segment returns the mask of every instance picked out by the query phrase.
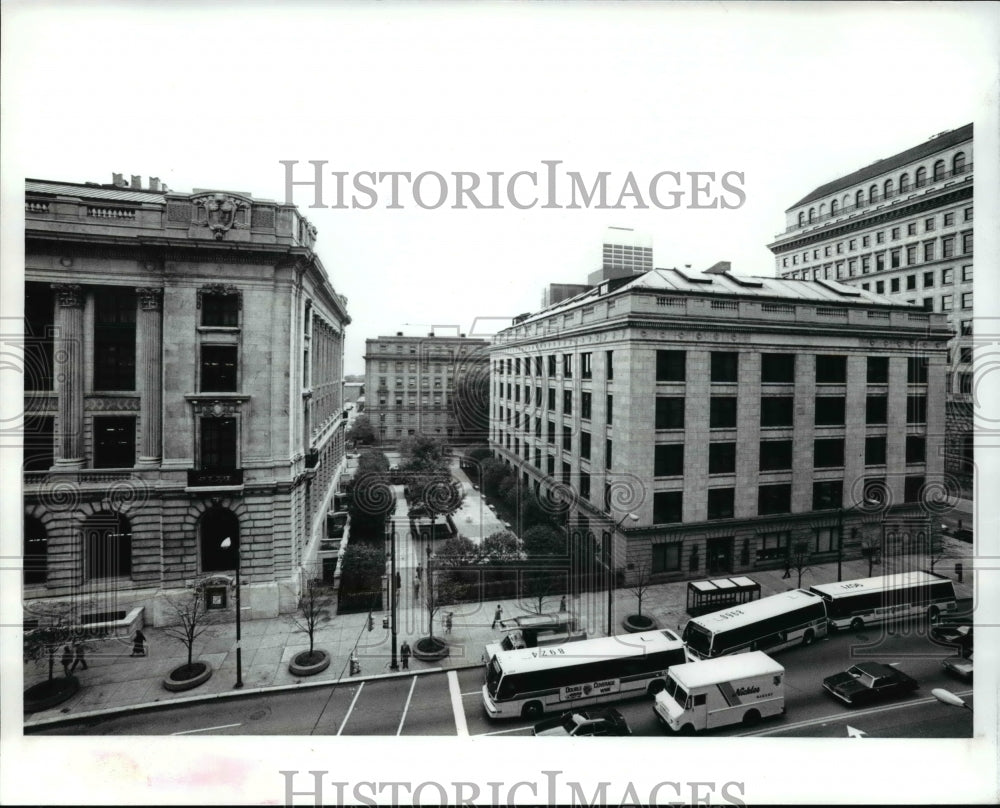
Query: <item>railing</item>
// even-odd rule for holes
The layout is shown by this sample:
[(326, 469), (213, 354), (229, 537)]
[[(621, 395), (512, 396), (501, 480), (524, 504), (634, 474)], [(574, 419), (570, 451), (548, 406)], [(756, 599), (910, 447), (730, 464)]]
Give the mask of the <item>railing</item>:
[(222, 470), (188, 469), (188, 487), (238, 486), (243, 484), (243, 469)]
[(112, 207), (105, 207), (87, 206), (87, 214), (89, 217), (109, 219), (115, 219), (134, 220), (136, 215), (136, 209)]
[(48, 202), (29, 201), (31, 200), (25, 202), (25, 213), (45, 213), (49, 212), (50, 206)]

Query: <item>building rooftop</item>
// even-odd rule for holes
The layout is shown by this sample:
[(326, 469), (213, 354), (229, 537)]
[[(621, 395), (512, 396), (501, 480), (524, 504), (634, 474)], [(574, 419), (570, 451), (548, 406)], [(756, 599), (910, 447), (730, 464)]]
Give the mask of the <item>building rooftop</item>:
[(944, 132), (924, 142), (884, 159), (880, 159), (871, 164), (819, 187), (788, 208), (786, 212), (880, 175), (897, 169), (917, 160), (924, 158), (971, 139), (973, 135), (973, 124), (969, 123), (957, 129)]

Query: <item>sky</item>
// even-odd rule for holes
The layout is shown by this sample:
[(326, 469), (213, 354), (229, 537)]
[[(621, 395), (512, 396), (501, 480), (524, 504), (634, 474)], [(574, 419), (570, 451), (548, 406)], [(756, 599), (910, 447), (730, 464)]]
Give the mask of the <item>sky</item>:
[[(548, 282), (583, 282), (599, 265), (599, 244), (607, 226), (632, 227), (652, 237), (655, 265), (703, 268), (727, 259), (736, 273), (772, 275), (775, 263), (766, 246), (785, 226), (784, 211), (816, 186), (971, 121), (996, 123), (999, 5), (992, 3), (385, 3), (74, 2), (3, 0), (0, 84), (2, 180), (0, 302), (8, 333), (20, 333), (23, 178), (107, 183), (115, 173), (158, 177), (175, 191), (215, 188), (286, 202), (285, 161), (298, 161), (297, 171), (322, 160), (327, 191), (336, 172), (436, 172), (442, 175), (541, 172), (549, 160), (591, 182), (606, 170), (613, 200), (631, 171), (640, 188), (660, 172), (738, 174), (741, 205), (694, 210), (691, 189), (675, 209), (637, 209), (631, 196), (615, 209), (549, 207), (486, 209), (422, 208), (409, 197), (401, 208), (389, 209), (384, 192), (372, 208), (313, 208), (310, 189), (294, 188), (291, 199), (319, 230), (317, 250), (335, 289), (349, 299), (345, 372), (363, 373), (364, 339), (398, 331), (420, 335), (435, 326), (484, 335), (519, 313), (537, 310)], [(88, 747), (54, 747), (19, 742), (19, 688), (2, 688), (6, 766), (16, 766), (30, 801), (215, 802), (282, 800), (277, 769), (333, 769), (357, 779), (391, 758), (374, 776), (452, 776), (457, 754), (464, 775), (479, 782), (523, 770), (540, 779), (536, 748), (512, 743), (501, 751), (471, 738), (460, 749), (444, 739), (424, 739), (401, 755), (378, 739), (354, 739), (349, 750), (329, 739), (281, 739), (281, 745), (195, 738), (182, 746), (103, 738)], [(772, 802), (817, 760), (816, 745), (772, 748), (764, 741), (715, 753), (644, 746), (632, 750), (629, 778), (746, 780), (748, 802)], [(996, 766), (994, 747), (909, 747), (905, 756), (879, 752), (902, 772), (935, 767), (935, 783), (913, 780), (913, 796), (974, 801), (997, 792), (971, 776)], [(857, 764), (850, 778), (831, 776), (800, 791), (823, 801), (896, 801), (905, 783), (872, 765), (859, 748), (837, 749), (838, 760)], [(576, 748), (552, 762), (577, 777), (614, 773), (597, 751)], [(1, 525), (20, 518), (14, 462), (14, 485), (2, 500)], [(0, 426), (21, 406), (17, 391), (7, 390)], [(21, 660), (5, 658), (4, 681), (16, 682)], [(981, 179), (998, 173), (977, 158), (977, 220)], [(778, 760), (784, 771), (761, 775)]]
[[(539, 309), (543, 287), (552, 282), (580, 283), (600, 265), (600, 245), (606, 226), (631, 227), (652, 237), (655, 265), (706, 267), (728, 259), (737, 273), (773, 275), (775, 265), (766, 245), (785, 227), (784, 210), (819, 184), (980, 117), (994, 64), (988, 21), (998, 8), (959, 4), (435, 4), (291, 4), (95, 3), (5, 3), (4, 74), (5, 151), (18, 165), (5, 171), (6, 188), (20, 194), (19, 177), (105, 183), (114, 172), (158, 177), (174, 190), (228, 189), (288, 202), (285, 161), (295, 161), (293, 180), (314, 179), (311, 161), (324, 161), (323, 203), (336, 204), (334, 171), (346, 172), (348, 186), (359, 172), (436, 172), (449, 180), (448, 199), (438, 208), (434, 177), (422, 181), (422, 206), (401, 192), (401, 209), (389, 209), (388, 180), (378, 185), (379, 202), (369, 209), (311, 208), (316, 196), (309, 187), (292, 187), (291, 198), (319, 230), (317, 250), (352, 319), (345, 347), (346, 373), (363, 373), (364, 339), (400, 331), (422, 335), (435, 325), (485, 335), (517, 314)], [(588, 186), (607, 171), (610, 209), (569, 208), (565, 176), (559, 208), (543, 208), (527, 179), (516, 180), (515, 200), (540, 203), (527, 211), (514, 208), (501, 187), (502, 209), (456, 209), (453, 172), (474, 172), (487, 188), (487, 172), (546, 172), (542, 161), (560, 161), (558, 172), (576, 171)], [(658, 209), (646, 193), (651, 177), (666, 170), (679, 173), (680, 187), (667, 175), (659, 189), (685, 188), (677, 208)], [(727, 173), (743, 195), (722, 195), (734, 208), (691, 209), (721, 196), (720, 178)], [(618, 195), (630, 171), (648, 209)], [(707, 196), (691, 193), (691, 172), (714, 172)]]

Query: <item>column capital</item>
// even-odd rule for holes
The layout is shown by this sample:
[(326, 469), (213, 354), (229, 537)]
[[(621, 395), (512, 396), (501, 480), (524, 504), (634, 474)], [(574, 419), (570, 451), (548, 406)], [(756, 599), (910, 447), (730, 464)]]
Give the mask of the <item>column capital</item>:
[(138, 296), (141, 309), (152, 311), (157, 311), (161, 310), (162, 302), (163, 289), (159, 287), (137, 287), (135, 290)]
[(51, 288), (55, 291), (58, 305), (62, 307), (73, 308), (80, 308), (83, 304), (83, 296), (81, 284), (51, 284)]

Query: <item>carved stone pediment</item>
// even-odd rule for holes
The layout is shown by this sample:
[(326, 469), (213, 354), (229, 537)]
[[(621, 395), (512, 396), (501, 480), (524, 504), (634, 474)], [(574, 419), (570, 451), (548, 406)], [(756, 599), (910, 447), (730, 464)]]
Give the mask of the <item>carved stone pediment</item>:
[(193, 226), (208, 228), (216, 240), (222, 240), (231, 229), (249, 229), (251, 220), (251, 204), (248, 199), (233, 194), (216, 192), (195, 195), (191, 196)]

